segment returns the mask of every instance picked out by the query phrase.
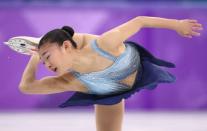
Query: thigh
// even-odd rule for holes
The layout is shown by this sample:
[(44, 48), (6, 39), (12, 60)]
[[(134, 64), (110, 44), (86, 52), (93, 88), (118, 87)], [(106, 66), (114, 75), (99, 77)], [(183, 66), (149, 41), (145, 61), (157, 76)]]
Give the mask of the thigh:
[(125, 103), (123, 98), (122, 101), (116, 104), (112, 105), (100, 105), (96, 104), (95, 106), (96, 122), (96, 127), (97, 131), (121, 131), (123, 118), (125, 106), (124, 103)]

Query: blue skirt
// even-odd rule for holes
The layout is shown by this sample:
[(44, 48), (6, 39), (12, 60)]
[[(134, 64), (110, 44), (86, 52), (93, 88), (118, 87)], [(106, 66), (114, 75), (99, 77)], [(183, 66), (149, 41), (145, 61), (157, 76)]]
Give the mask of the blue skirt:
[(142, 89), (147, 89), (151, 90), (155, 88), (156, 88), (159, 83), (170, 83), (175, 82), (176, 79), (174, 75), (163, 69), (159, 66), (162, 66), (170, 68), (175, 68), (174, 64), (157, 58), (150, 53), (147, 49), (143, 47), (139, 44), (131, 41), (127, 41), (123, 42), (126, 44), (130, 44), (135, 47), (140, 54), (140, 64), (138, 68), (138, 72), (135, 79), (134, 83), (131, 89), (123, 92), (121, 92), (114, 94), (108, 95), (104, 95), (88, 94), (80, 92), (75, 92), (70, 98), (60, 105), (58, 107), (62, 108), (70, 106), (88, 106), (96, 104), (105, 105), (111, 105), (119, 103), (122, 99), (126, 99), (137, 92), (138, 92)]

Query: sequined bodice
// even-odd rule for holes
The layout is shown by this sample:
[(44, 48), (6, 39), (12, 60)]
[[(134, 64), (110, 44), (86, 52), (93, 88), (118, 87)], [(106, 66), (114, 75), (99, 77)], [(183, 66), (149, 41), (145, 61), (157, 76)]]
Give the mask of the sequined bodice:
[(139, 53), (133, 46), (126, 44), (125, 45), (125, 50), (120, 56), (116, 57), (112, 55), (98, 47), (96, 40), (92, 40), (90, 44), (91, 44), (93, 50), (100, 54), (102, 56), (115, 62), (109, 67), (101, 71), (94, 72), (88, 73), (81, 73), (74, 71), (72, 71), (75, 77), (85, 84), (89, 91), (88, 93), (91, 94), (97, 94), (102, 95), (111, 94), (123, 91), (129, 90), (130, 88), (126, 84), (119, 82), (128, 76), (136, 71), (138, 67), (140, 62), (140, 58)]

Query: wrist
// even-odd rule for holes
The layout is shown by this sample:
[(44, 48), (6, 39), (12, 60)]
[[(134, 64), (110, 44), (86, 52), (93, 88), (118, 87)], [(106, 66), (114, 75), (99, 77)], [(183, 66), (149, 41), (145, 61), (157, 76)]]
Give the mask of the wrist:
[(175, 19), (174, 24), (175, 25), (171, 28), (176, 31), (179, 30), (180, 26), (181, 20), (179, 20)]
[(40, 58), (39, 55), (32, 55), (30, 59), (30, 62), (34, 64), (38, 64), (40, 62)]

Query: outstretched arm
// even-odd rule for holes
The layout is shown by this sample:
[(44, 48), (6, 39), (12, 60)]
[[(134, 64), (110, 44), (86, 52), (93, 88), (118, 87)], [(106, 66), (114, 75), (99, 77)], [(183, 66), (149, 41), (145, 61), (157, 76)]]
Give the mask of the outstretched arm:
[(160, 28), (164, 28), (174, 30), (180, 35), (185, 37), (192, 38), (192, 36), (198, 36), (201, 34), (196, 31), (201, 30), (203, 29), (201, 24), (196, 21), (198, 20), (192, 19), (185, 19), (181, 20), (175, 19), (171, 19), (156, 17), (152, 17), (142, 16), (141, 20), (142, 22), (142, 27), (147, 27)]
[(114, 28), (100, 35), (100, 36), (97, 40), (97, 42), (101, 48), (106, 49), (104, 50), (112, 51), (118, 49), (118, 47), (123, 46), (123, 41), (124, 41), (130, 37), (132, 36), (143, 28), (149, 27), (156, 28), (162, 28), (174, 30), (180, 35), (186, 37), (192, 38), (192, 36), (198, 36), (201, 34), (195, 31), (200, 30), (202, 30), (203, 29), (201, 24), (196, 21), (198, 20), (190, 19), (182, 19), (184, 20), (171, 19), (156, 17), (142, 16), (138, 16), (121, 25)]

